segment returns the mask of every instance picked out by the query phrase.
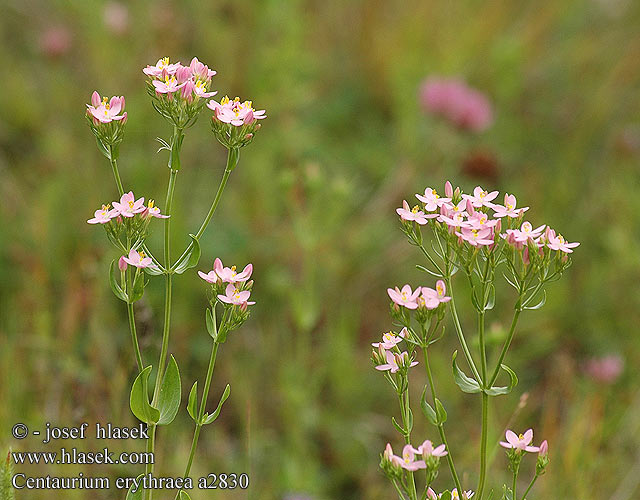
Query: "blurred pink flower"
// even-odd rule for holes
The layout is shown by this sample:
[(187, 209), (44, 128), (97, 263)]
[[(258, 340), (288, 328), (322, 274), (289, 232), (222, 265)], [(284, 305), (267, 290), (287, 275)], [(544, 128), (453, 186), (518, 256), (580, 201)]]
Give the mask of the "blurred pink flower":
[(539, 455), (543, 457), (547, 455), (548, 453), (548, 444), (547, 440), (543, 440), (539, 448)]
[(155, 206), (154, 201), (155, 200), (149, 200), (148, 204), (144, 211), (142, 213), (143, 217), (144, 216), (148, 215), (152, 217), (165, 219), (171, 217), (168, 215), (161, 214), (159, 207)]
[(387, 291), (389, 296), (394, 303), (400, 306), (406, 307), (408, 309), (417, 309), (418, 305), (416, 301), (421, 292), (421, 288), (419, 287), (413, 292), (411, 288), (407, 283), (400, 291), (397, 286), (393, 289), (389, 287)]
[(224, 295), (221, 294), (217, 296), (219, 300), (225, 303), (235, 305), (241, 306), (248, 305), (254, 305), (256, 302), (249, 302), (248, 300), (250, 296), (250, 291), (246, 290), (242, 291), (238, 290), (234, 285), (228, 284), (225, 291)]
[(533, 429), (528, 429), (524, 434), (516, 435), (513, 431), (509, 430), (506, 431), (506, 442), (502, 441), (500, 443), (504, 448), (530, 452), (536, 452), (536, 453), (540, 451), (540, 447), (530, 446), (533, 439)]
[(380, 347), (380, 346), (384, 349), (391, 349), (399, 343), (406, 337), (408, 333), (406, 327), (404, 327), (397, 336), (392, 332), (387, 332), (383, 334), (381, 342), (372, 343), (372, 347)]
[[(451, 492), (451, 500), (469, 500), (473, 497), (475, 493), (471, 490), (464, 491), (461, 498), (457, 490), (457, 488), (453, 488)], [(442, 496), (442, 494), (439, 495)]]
[(197, 57), (194, 57), (191, 61), (189, 66), (194, 77), (194, 78), (205, 81), (209, 81), (209, 80), (218, 73), (214, 70), (209, 70), (208, 66), (199, 61)]
[(437, 77), (430, 77), (422, 85), (420, 92), (420, 100), (424, 110), (431, 113), (442, 116), (459, 128), (476, 132), (480, 132), (489, 128), (493, 121), (493, 114), (491, 105), (487, 97), (478, 91), (471, 88), (461, 80)]
[(624, 369), (624, 361), (622, 357), (616, 354), (612, 354), (603, 357), (590, 359), (585, 366), (585, 372), (596, 381), (609, 384), (615, 382), (622, 373)]
[(446, 450), (446, 445), (442, 444), (434, 448), (433, 443), (429, 440), (425, 440), (415, 451), (423, 456), (423, 458), (432, 456), (440, 458), (445, 456), (449, 453)]
[(58, 57), (67, 53), (71, 47), (72, 41), (72, 37), (70, 32), (65, 26), (60, 26), (56, 27), (49, 27), (41, 34), (39, 42), (41, 51), (47, 56), (52, 57)]
[(409, 368), (417, 365), (419, 363), (417, 361), (413, 361), (409, 356), (408, 352), (405, 351), (399, 354), (393, 353), (387, 350), (385, 353), (387, 363), (382, 364), (375, 367), (378, 371), (390, 371), (391, 373), (395, 373), (399, 370), (404, 367)]
[(421, 469), (426, 469), (426, 464), (424, 460), (415, 461), (415, 455), (414, 448), (410, 444), (406, 444), (403, 449), (401, 466), (405, 469), (411, 471), (415, 471)]
[(123, 3), (115, 1), (111, 1), (105, 5), (103, 13), (103, 21), (106, 27), (113, 33), (118, 35), (122, 35), (128, 31), (130, 23), (128, 7)]
[(132, 248), (127, 256), (123, 256), (122, 259), (127, 264), (134, 266), (138, 268), (143, 268), (152, 267), (152, 260), (150, 257), (146, 257), (143, 252), (139, 252), (133, 249)]

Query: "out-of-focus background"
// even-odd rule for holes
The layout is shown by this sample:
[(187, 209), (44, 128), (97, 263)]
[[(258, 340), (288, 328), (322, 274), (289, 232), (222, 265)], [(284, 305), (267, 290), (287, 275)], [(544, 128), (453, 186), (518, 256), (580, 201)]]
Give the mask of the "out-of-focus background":
[[(400, 283), (430, 284), (431, 279), (415, 269), (421, 255), (403, 239), (394, 209), (428, 185), (441, 189), (446, 178), (468, 190), (477, 184), (516, 194), (535, 224), (548, 223), (581, 245), (565, 278), (550, 286), (545, 308), (525, 314), (508, 360), (521, 377), (516, 392), (496, 400), (491, 416), (493, 429), (535, 427), (536, 439), (548, 438), (552, 464), (530, 498), (631, 499), (640, 497), (640, 342), (638, 338), (640, 319), (640, 4), (631, 0), (513, 1), (195, 1), (84, 2), (3, 0), (0, 24), (0, 309), (0, 446), (22, 450), (57, 449), (11, 438), (10, 427), (18, 421), (36, 428), (46, 421), (62, 425), (101, 421), (134, 425), (127, 398), (135, 371), (124, 307), (108, 289), (108, 264), (117, 257), (100, 228), (85, 223), (99, 205), (117, 198), (110, 167), (98, 151), (83, 114), (91, 93), (125, 95), (129, 119), (119, 161), (125, 188), (162, 203), (167, 183), (166, 152), (157, 153), (156, 137), (170, 138), (170, 126), (154, 112), (145, 91), (142, 68), (167, 55), (186, 64), (194, 54), (218, 72), (213, 86), (223, 94), (251, 99), (269, 114), (252, 145), (244, 149), (212, 225), (203, 236), (201, 269), (210, 270), (214, 256), (239, 265), (255, 264), (253, 317), (221, 349), (209, 405), (214, 406), (227, 381), (233, 388), (219, 421), (204, 430), (193, 473), (248, 472), (252, 484), (248, 492), (193, 493), (193, 498), (318, 499), (389, 499), (395, 494), (377, 467), (386, 441), (399, 448), (402, 442), (390, 421), (396, 397), (370, 362), (370, 343), (391, 327), (386, 288)], [(209, 131), (207, 111), (186, 136), (173, 222), (176, 249), (184, 246), (206, 211), (224, 168), (225, 152)], [(206, 288), (194, 270), (176, 278), (171, 348), (181, 367), (184, 392), (205, 373), (210, 343), (205, 327)], [(438, 385), (449, 414), (448, 434), (468, 487), (475, 486), (479, 404), (476, 397), (461, 394), (451, 379), (450, 357), (458, 342), (451, 333), (433, 349)], [(420, 88), (427, 77), (456, 79), (488, 99), (465, 120), (455, 122), (427, 110)], [(159, 430), (157, 475), (181, 475), (188, 452), (193, 426), (183, 410), (171, 427)], [(163, 279), (154, 279), (136, 308), (144, 351), (155, 360), (161, 336)], [(137, 475), (139, 467), (41, 466), (21, 469), (33, 475)], [(491, 339), (499, 344), (514, 303), (506, 285), (499, 290), (500, 303), (491, 317)], [(503, 453), (495, 450), (492, 485), (499, 489), (508, 477)], [(124, 493), (72, 491), (58, 494), (68, 499), (118, 499)], [(415, 439), (437, 436), (421, 417), (416, 423)], [(142, 450), (141, 442), (110, 443), (116, 451)], [(444, 464), (436, 488), (452, 487)], [(51, 492), (31, 492), (17, 498), (51, 499)], [(159, 249), (162, 230), (157, 224), (149, 246)], [(414, 402), (419, 398), (423, 376), (416, 371)], [(94, 440), (75, 446), (97, 448)], [(533, 459), (522, 467), (529, 474)]]

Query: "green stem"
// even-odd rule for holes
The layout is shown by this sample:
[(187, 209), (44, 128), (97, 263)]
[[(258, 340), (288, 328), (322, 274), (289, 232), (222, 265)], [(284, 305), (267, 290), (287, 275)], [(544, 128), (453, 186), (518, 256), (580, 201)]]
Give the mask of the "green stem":
[(513, 477), (512, 494), (512, 498), (515, 500), (517, 499), (516, 492), (517, 482), (517, 478), (519, 471), (519, 463), (518, 465), (514, 465)]
[[(226, 167), (221, 181), (211, 206), (195, 237), (198, 239), (202, 236), (213, 216), (219, 203), (223, 192), (226, 186), (230, 174), (237, 164), (239, 157), (239, 151), (236, 149), (229, 149), (228, 154)], [(186, 259), (193, 246), (193, 242), (192, 241), (176, 262), (175, 267), (181, 264), (184, 259)]]
[(494, 371), (492, 375), (489, 380), (487, 387), (492, 387), (497, 377), (500, 370), (501, 365), (505, 357), (514, 336), (516, 327), (521, 311), (521, 309), (517, 306), (514, 315), (507, 338), (504, 344), (500, 354)]
[[(538, 474), (535, 474), (533, 478), (525, 491), (521, 500), (526, 500), (526, 497), (534, 485), (537, 480), (539, 476)], [(515, 496), (514, 495), (514, 500), (515, 500)]]
[(113, 155), (113, 149), (110, 145), (109, 149), (110, 157), (110, 161), (112, 168), (116, 184), (120, 195), (122, 196), (124, 193), (123, 187), (119, 173), (117, 162)]
[[(441, 422), (438, 426), (439, 433), (442, 441), (445, 446), (448, 453), (446, 457), (454, 482), (458, 491), (463, 491), (461, 485), (459, 478), (456, 471), (452, 455), (452, 451), (449, 447), (444, 430), (444, 426)], [(436, 393), (429, 361), (427, 348), (425, 347), (423, 350), (425, 365), (427, 375), (431, 392), (434, 408), (436, 408)]]
[(488, 400), (489, 396), (484, 392), (482, 394), (482, 425), (480, 457), (481, 462), (480, 465), (480, 476), (477, 491), (478, 499), (482, 500), (482, 497), (485, 484), (487, 465), (487, 451), (488, 429)]
[[(403, 393), (398, 394), (401, 412), (401, 415), (405, 432), (404, 436), (406, 444), (410, 444), (409, 416), (410, 408), (408, 387)], [(408, 471), (408, 474), (410, 482), (409, 498), (413, 500), (417, 500), (417, 492), (414, 475), (413, 471)]]
[(134, 314), (134, 310), (133, 303), (128, 303), (127, 305), (129, 321), (129, 325), (136, 358), (139, 373), (144, 369), (144, 365), (139, 345), (138, 340), (135, 323)]
[[(147, 442), (146, 452), (152, 455), (148, 455), (153, 457), (155, 445), (155, 439), (156, 425), (151, 423), (148, 427), (149, 434), (149, 438)], [(145, 475), (153, 474), (153, 463), (150, 464), (148, 463), (145, 468)], [(144, 489), (144, 497), (149, 500), (152, 498), (153, 490), (149, 489)], [(150, 461), (155, 463), (155, 459)]]
[(457, 311), (451, 284), (451, 278), (447, 277), (446, 283), (451, 299), (449, 302), (452, 315), (453, 316), (454, 324), (459, 341), (466, 359), (472, 371), (476, 381), (480, 382), (482, 380), (465, 339)]

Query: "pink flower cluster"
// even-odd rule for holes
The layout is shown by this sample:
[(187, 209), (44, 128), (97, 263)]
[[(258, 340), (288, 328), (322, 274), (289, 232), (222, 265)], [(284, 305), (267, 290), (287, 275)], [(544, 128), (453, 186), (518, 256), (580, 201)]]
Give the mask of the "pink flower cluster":
[(210, 69), (195, 57), (191, 61), (190, 66), (184, 66), (179, 62), (170, 64), (168, 56), (159, 60), (155, 66), (148, 66), (142, 70), (149, 77), (157, 95), (166, 95), (169, 100), (173, 99), (174, 94), (178, 93), (181, 98), (188, 102), (192, 102), (194, 98), (202, 98), (206, 99), (214, 96), (217, 92), (210, 92), (209, 88), (212, 78), (217, 72)]
[(251, 101), (247, 101), (241, 102), (238, 96), (234, 100), (230, 100), (226, 95), (219, 103), (215, 101), (208, 101), (207, 106), (215, 112), (214, 119), (238, 127), (251, 124), (258, 120), (266, 118), (265, 110), (255, 110)]
[(404, 285), (401, 290), (397, 287), (387, 289), (388, 294), (392, 301), (397, 305), (413, 310), (423, 307), (429, 310), (435, 309), (441, 304), (450, 301), (451, 297), (446, 296), (446, 283), (442, 280), (436, 281), (436, 289), (425, 287), (418, 287), (413, 292), (410, 285)]
[[(516, 197), (508, 193), (504, 195), (504, 204), (498, 204), (493, 202), (499, 195), (498, 191), (486, 191), (480, 186), (475, 187), (472, 194), (460, 194), (457, 203), (453, 201), (454, 189), (448, 180), (445, 186), (445, 197), (440, 197), (434, 189), (428, 187), (423, 194), (416, 194), (416, 198), (423, 203), (423, 207), (416, 206), (411, 209), (406, 201), (396, 211), (403, 221), (425, 226), (430, 220), (445, 224), (451, 234), (458, 236), (459, 242), (464, 242), (476, 247), (494, 247), (497, 234), (513, 247), (520, 250), (526, 247), (528, 242), (532, 242), (541, 250), (546, 247), (554, 251), (572, 253), (579, 243), (566, 241), (564, 237), (545, 225), (534, 228), (530, 222), (524, 220), (518, 229), (508, 229), (501, 234), (501, 227), (509, 225), (511, 220), (521, 219), (529, 207), (518, 207)], [(407, 302), (415, 302), (415, 296)], [(505, 223), (503, 218), (510, 222)]]
[(91, 97), (91, 104), (87, 104), (87, 112), (93, 120), (94, 124), (104, 123), (105, 124), (114, 121), (119, 121), (126, 122), (127, 116), (126, 112), (122, 113), (125, 106), (125, 98), (122, 96), (113, 96), (110, 100), (105, 96), (103, 99), (98, 92), (94, 91)]
[(420, 90), (420, 99), (422, 107), (426, 111), (443, 117), (459, 128), (476, 132), (481, 132), (490, 127), (493, 122), (493, 114), (491, 104), (485, 95), (470, 87), (462, 81), (455, 79), (436, 77), (431, 77), (424, 82)]
[(217, 284), (228, 283), (223, 294), (218, 294), (217, 298), (222, 302), (232, 305), (240, 306), (242, 310), (251, 305), (256, 303), (249, 300), (251, 292), (242, 288), (241, 284), (246, 282), (250, 279), (253, 269), (252, 264), (248, 264), (242, 271), (238, 273), (235, 266), (230, 267), (224, 267), (222, 261), (217, 257), (214, 262), (214, 269), (206, 273), (198, 270), (198, 275), (204, 280), (212, 284)]
[(149, 200), (148, 204), (145, 206), (145, 198), (142, 197), (136, 200), (132, 191), (122, 195), (119, 202), (115, 201), (107, 205), (102, 205), (102, 208), (95, 211), (93, 218), (86, 221), (90, 224), (108, 224), (112, 219), (121, 217), (132, 218), (139, 213), (142, 218), (152, 217), (161, 218), (168, 218), (169, 216), (160, 213), (160, 209), (156, 207), (153, 200)]
[[(427, 468), (426, 460), (432, 457), (439, 458), (446, 456), (448, 454), (443, 443), (435, 448), (430, 440), (425, 440), (417, 449), (409, 444), (404, 446), (401, 457), (394, 455), (391, 445), (387, 443), (383, 456), (384, 459), (392, 464), (403, 468), (409, 471), (414, 471)], [(421, 455), (423, 460), (416, 460), (416, 454)]]

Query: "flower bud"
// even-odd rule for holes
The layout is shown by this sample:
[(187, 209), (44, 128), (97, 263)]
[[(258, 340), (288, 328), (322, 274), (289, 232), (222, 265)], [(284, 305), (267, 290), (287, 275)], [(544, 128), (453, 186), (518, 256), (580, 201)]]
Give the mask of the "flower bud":
[(453, 190), (452, 185), (450, 181), (446, 181), (445, 186), (445, 196), (449, 198), (451, 198), (453, 195)]
[(128, 265), (124, 259), (124, 256), (121, 256), (118, 262), (118, 268), (119, 268), (121, 272), (125, 272), (128, 266)]
[(545, 440), (540, 444), (539, 456), (546, 456), (548, 453), (548, 444), (547, 440)]

